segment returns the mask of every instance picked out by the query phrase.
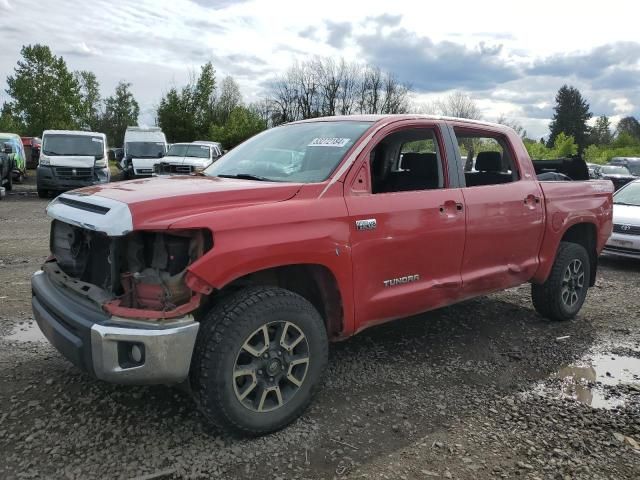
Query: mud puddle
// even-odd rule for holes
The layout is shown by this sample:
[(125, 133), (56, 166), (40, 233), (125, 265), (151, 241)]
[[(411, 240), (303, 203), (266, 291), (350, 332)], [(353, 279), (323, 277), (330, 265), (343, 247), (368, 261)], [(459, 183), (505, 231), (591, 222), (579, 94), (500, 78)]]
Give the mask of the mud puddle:
[[(533, 390), (532, 394), (561, 399), (570, 399), (600, 409), (612, 409), (622, 406), (630, 401), (632, 397), (640, 400), (640, 356), (622, 355), (608, 351), (597, 353), (591, 353), (572, 364), (563, 367), (546, 380), (538, 384)], [(628, 351), (633, 355), (638, 351), (636, 347), (627, 346), (626, 348), (617, 348), (616, 351)]]
[(9, 334), (3, 337), (6, 341), (25, 342), (46, 343), (47, 341), (45, 337), (39, 328), (36, 322), (30, 322), (17, 325), (11, 330)]

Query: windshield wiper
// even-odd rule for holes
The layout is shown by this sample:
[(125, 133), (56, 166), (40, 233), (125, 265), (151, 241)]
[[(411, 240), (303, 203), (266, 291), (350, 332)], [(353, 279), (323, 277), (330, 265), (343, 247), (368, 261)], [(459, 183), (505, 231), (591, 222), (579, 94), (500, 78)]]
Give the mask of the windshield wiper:
[(225, 178), (244, 179), (248, 180), (265, 181), (272, 181), (272, 180), (265, 177), (260, 176), (247, 173), (239, 173), (237, 174), (223, 174), (217, 175), (218, 177)]

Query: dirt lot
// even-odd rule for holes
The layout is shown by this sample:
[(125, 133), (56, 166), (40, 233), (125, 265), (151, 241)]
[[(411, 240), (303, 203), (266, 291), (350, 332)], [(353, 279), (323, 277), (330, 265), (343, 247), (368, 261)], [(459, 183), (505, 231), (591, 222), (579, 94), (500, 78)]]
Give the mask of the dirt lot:
[(283, 431), (265, 438), (246, 440), (232, 439), (206, 427), (187, 393), (170, 387), (122, 387), (101, 383), (79, 372), (43, 340), (34, 324), (30, 308), (30, 276), (48, 255), (48, 221), (43, 211), (47, 202), (36, 197), (28, 184), (0, 203), (0, 478), (367, 478), (372, 479), (483, 478), (640, 479), (640, 262), (602, 260), (598, 281), (578, 319), (567, 323), (551, 323), (538, 316), (532, 308), (526, 286), (372, 329), (333, 347), (324, 389), (303, 418)]

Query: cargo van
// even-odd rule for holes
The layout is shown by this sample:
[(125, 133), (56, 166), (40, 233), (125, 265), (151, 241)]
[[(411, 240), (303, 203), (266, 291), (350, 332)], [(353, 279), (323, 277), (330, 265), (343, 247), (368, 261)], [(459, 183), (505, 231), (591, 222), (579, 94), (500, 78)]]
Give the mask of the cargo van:
[(96, 132), (57, 130), (45, 130), (42, 139), (42, 146), (37, 169), (37, 189), (39, 197), (46, 198), (53, 194), (68, 190), (101, 183), (106, 183), (110, 181), (110, 171), (108, 166), (106, 149), (107, 141), (105, 134)]
[(13, 166), (12, 179), (20, 183), (26, 175), (26, 159), (25, 150), (20, 136), (13, 133), (0, 133), (0, 148), (4, 149), (4, 145), (7, 144), (11, 145), (12, 152), (8, 154), (13, 159)]
[(165, 155), (168, 147), (165, 135), (159, 127), (128, 127), (125, 133), (123, 158), (120, 163), (120, 167), (123, 171), (126, 179), (138, 176), (151, 176), (154, 172), (154, 167)]

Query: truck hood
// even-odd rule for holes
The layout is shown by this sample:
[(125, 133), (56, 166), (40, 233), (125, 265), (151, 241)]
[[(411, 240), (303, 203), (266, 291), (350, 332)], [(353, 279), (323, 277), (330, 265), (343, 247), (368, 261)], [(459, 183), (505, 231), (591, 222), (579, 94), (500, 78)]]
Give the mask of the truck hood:
[[(89, 207), (83, 207), (81, 203), (110, 208), (114, 211), (128, 210), (131, 217), (131, 228), (164, 228), (178, 220), (191, 215), (222, 209), (251, 205), (283, 201), (293, 197), (301, 189), (302, 184), (257, 181), (198, 176), (170, 176), (149, 178), (91, 186), (63, 194), (59, 198), (61, 203), (65, 204), (65, 217), (69, 221), (69, 211), (66, 207), (75, 206), (74, 213), (81, 217), (87, 215)], [(73, 223), (93, 224), (97, 227), (97, 223), (78, 220)], [(99, 223), (106, 222), (109, 215), (104, 214)], [(49, 214), (53, 213), (55, 209), (48, 208)], [(117, 204), (118, 208), (110, 207)]]

